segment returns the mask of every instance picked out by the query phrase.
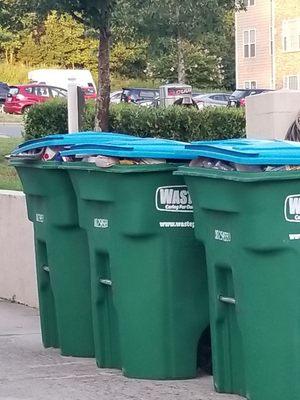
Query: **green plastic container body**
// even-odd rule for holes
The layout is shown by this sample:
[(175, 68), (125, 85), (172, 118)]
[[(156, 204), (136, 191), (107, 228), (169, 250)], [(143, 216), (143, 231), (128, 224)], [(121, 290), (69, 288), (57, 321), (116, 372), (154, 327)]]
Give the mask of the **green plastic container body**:
[(22, 182), (26, 198), (29, 219), (33, 222), (36, 258), (36, 265), (42, 337), (44, 346), (60, 348), (62, 355), (69, 356), (94, 357), (94, 349), (91, 306), (89, 255), (86, 232), (79, 227), (78, 222), (77, 203), (75, 194), (67, 172), (58, 169), (58, 163), (52, 162), (38, 162), (34, 163), (16, 161), (12, 163), (16, 168)]
[(300, 172), (262, 173), (247, 173), (215, 171), (192, 168), (181, 168), (179, 174), (184, 175), (194, 203), (195, 231), (198, 240), (205, 246), (207, 261), (210, 298), (210, 314), (215, 388), (220, 392), (240, 394), (251, 400), (293, 400), (300, 399), (300, 269), (300, 176)]
[(112, 367), (121, 368), (125, 376), (144, 379), (170, 379), (193, 378), (197, 373), (197, 354), (198, 344), (209, 323), (206, 268), (203, 248), (194, 240), (192, 207), (189, 201), (187, 190), (182, 178), (173, 176), (175, 165), (133, 166), (116, 166), (105, 170), (94, 166), (81, 163), (77, 166), (73, 164), (65, 165), (68, 169), (78, 198), (79, 216), (80, 226), (87, 230), (89, 240), (91, 267), (95, 346), (97, 363), (101, 368), (109, 363)]

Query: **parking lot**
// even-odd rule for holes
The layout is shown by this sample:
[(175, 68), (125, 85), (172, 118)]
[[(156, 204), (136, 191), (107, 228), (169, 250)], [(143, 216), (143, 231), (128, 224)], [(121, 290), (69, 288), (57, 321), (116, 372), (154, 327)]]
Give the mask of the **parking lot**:
[(13, 123), (1, 123), (0, 121), (0, 136), (9, 137), (21, 137), (21, 133), (23, 128), (23, 125), (18, 123), (17, 124)]

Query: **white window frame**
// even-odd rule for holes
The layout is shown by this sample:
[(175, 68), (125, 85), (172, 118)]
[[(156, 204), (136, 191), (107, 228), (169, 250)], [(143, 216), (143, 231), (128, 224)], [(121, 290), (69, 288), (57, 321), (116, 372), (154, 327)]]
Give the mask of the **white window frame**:
[(255, 6), (255, 0), (243, 0), (245, 8), (246, 7)]
[[(282, 23), (282, 44), (283, 52), (287, 53), (292, 52), (300, 52), (300, 18), (295, 18), (297, 19), (292, 19), (284, 20)], [(296, 22), (299, 24), (298, 33), (295, 35), (299, 37), (297, 38), (298, 37), (293, 38), (297, 40), (295, 41), (299, 43), (297, 48), (293, 48), (291, 44), (292, 38), (292, 36), (289, 36), (288, 28), (289, 30), (288, 23), (292, 23)]]
[(250, 80), (244, 81), (244, 89), (250, 90), (253, 89), (253, 90), (257, 89), (257, 81), (249, 79)]
[[(296, 74), (292, 75), (288, 75), (284, 76), (283, 81), (283, 86), (285, 89), (294, 90), (300, 90), (300, 76), (299, 74)], [(289, 86), (290, 80), (291, 78), (295, 78), (296, 76), (297, 80), (297, 88), (290, 88), (290, 84)]]
[[(246, 59), (252, 59), (256, 58), (257, 49), (256, 40), (257, 36), (256, 33), (256, 28), (251, 28), (243, 30), (243, 58)], [(249, 46), (249, 55), (247, 58), (245, 55), (245, 46)], [(254, 45), (255, 52), (255, 56), (251, 56), (251, 45)], [(248, 37), (249, 39), (248, 43), (245, 43), (245, 35), (246, 31), (248, 33)], [(254, 33), (254, 42), (251, 42), (251, 34), (252, 30)]]

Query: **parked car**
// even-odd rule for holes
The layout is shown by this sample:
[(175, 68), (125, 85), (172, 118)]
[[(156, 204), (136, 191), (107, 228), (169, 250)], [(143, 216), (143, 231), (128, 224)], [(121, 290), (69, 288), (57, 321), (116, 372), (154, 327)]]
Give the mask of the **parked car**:
[(81, 89), (83, 92), (85, 100), (95, 100), (97, 98), (97, 94), (95, 88), (91, 86), (87, 87), (81, 87)]
[(4, 111), (3, 110), (4, 104), (6, 100), (7, 96), (7, 95), (9, 92), (9, 86), (6, 84), (8, 83), (0, 82), (0, 112)]
[(228, 104), (229, 99), (231, 94), (227, 93), (210, 93), (208, 94), (201, 94), (197, 96), (193, 96), (194, 101), (197, 103), (199, 109), (209, 106), (220, 107), (226, 107)]
[(121, 102), (121, 97), (123, 92), (121, 89), (120, 91), (116, 91), (111, 93), (110, 96), (110, 102), (114, 104), (117, 104)]
[(10, 86), (4, 106), (4, 112), (11, 114), (23, 114), (27, 112), (30, 107), (37, 103), (42, 103), (48, 101), (53, 98), (60, 97), (64, 98), (67, 97), (67, 91), (61, 88), (45, 85), (18, 85), (14, 86)]
[(270, 91), (271, 90), (265, 89), (236, 89), (232, 94), (229, 99), (228, 102), (228, 107), (244, 107), (245, 105), (245, 101), (246, 97), (263, 93)]
[(85, 88), (96, 88), (91, 72), (89, 70), (75, 69), (40, 69), (38, 70), (33, 70), (28, 73), (28, 78), (30, 83), (34, 84), (43, 84), (49, 86), (55, 87), (59, 87), (67, 90), (70, 83), (75, 84), (80, 87)]
[(151, 103), (155, 98), (159, 96), (159, 91), (158, 89), (138, 88), (123, 88), (122, 94), (121, 97), (121, 102), (123, 102), (137, 104), (148, 102)]

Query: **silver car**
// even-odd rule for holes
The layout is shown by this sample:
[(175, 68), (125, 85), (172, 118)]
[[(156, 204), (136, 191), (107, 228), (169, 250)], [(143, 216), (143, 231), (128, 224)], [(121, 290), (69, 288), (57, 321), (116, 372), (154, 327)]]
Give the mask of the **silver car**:
[(199, 109), (210, 106), (217, 107), (226, 107), (228, 104), (229, 99), (231, 94), (229, 93), (210, 93), (208, 94), (203, 94), (193, 97), (193, 99), (197, 104)]
[(116, 91), (111, 93), (110, 96), (110, 102), (114, 104), (119, 104), (121, 102), (122, 90), (120, 91)]

